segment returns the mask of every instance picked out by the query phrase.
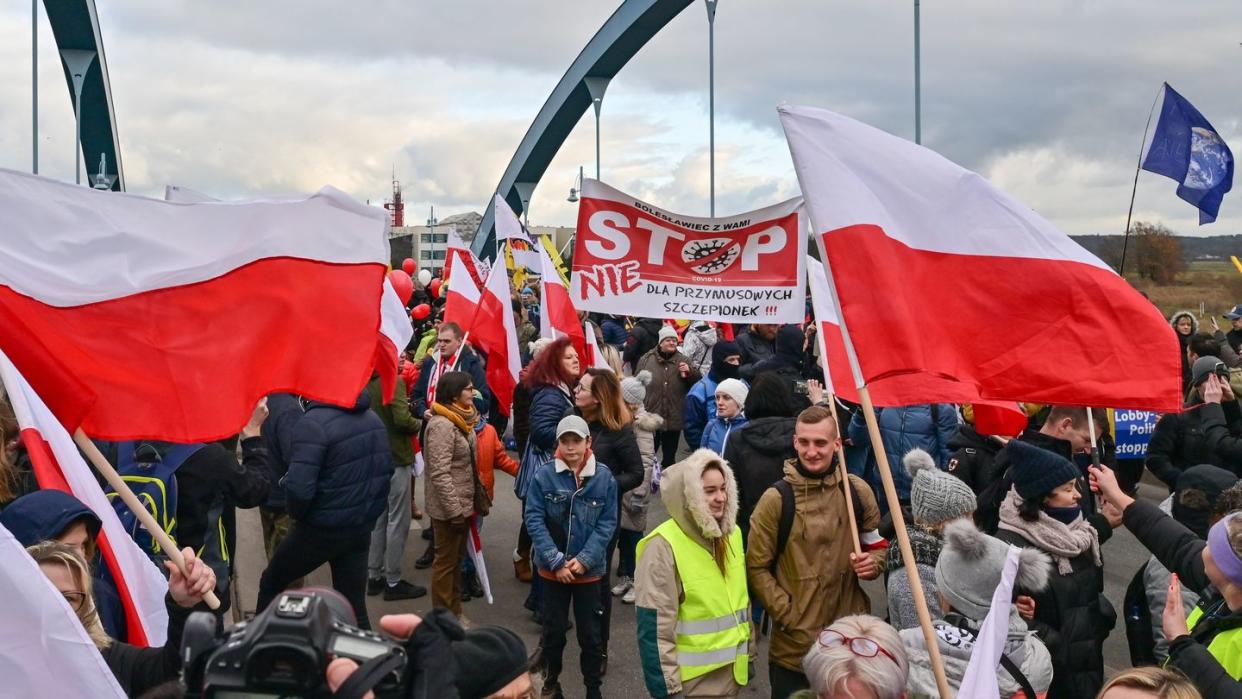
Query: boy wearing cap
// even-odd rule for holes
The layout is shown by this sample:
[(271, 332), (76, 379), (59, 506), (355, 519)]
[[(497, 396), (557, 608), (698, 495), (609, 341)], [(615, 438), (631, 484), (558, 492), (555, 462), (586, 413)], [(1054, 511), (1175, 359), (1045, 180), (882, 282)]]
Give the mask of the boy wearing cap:
[(554, 461), (543, 465), (532, 477), (527, 496), (524, 520), (532, 540), (532, 559), (542, 580), (544, 621), (541, 642), (543, 659), (546, 664), (544, 696), (561, 697), (559, 679), (566, 640), (569, 609), (572, 602), (581, 657), (581, 669), (588, 699), (601, 697), (603, 654), (601, 631), (601, 587), (605, 571), (605, 551), (618, 526), (618, 495), (616, 482), (607, 467), (596, 463), (590, 449), (591, 440), (588, 424), (580, 417), (571, 415), (562, 419), (556, 428), (557, 444)]
[(728, 436), (733, 430), (741, 427), (747, 423), (747, 418), (744, 412), (744, 405), (749, 390), (746, 384), (739, 379), (731, 378), (720, 382), (715, 390), (715, 417), (709, 421), (703, 435), (700, 447), (712, 450), (718, 455), (723, 455)]

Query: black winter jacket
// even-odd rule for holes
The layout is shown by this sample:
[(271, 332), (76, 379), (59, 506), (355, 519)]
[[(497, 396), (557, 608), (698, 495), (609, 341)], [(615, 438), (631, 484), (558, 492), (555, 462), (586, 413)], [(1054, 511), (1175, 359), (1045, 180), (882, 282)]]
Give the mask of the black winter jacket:
[(195, 610), (180, 607), (166, 594), (165, 603), (168, 615), (167, 642), (162, 648), (139, 647), (116, 641), (101, 652), (106, 663), (127, 696), (136, 697), (159, 685), (179, 678), (182, 667), (180, 652), (184, 625), (190, 613)]
[[(779, 328), (775, 342), (775, 352), (768, 358), (753, 364), (745, 364), (740, 370), (741, 378), (752, 384), (757, 376), (767, 373), (773, 373), (784, 381), (798, 411), (810, 407), (811, 403), (807, 394), (798, 392), (794, 385), (812, 376), (807, 372), (816, 366), (803, 349), (805, 337), (801, 328), (795, 325), (789, 325)], [(751, 336), (756, 342), (761, 342), (757, 337)]]
[(783, 470), (785, 461), (797, 456), (792, 443), (797, 419), (792, 417), (764, 417), (752, 420), (731, 434), (725, 448), (724, 458), (733, 470), (737, 482), (739, 503), (738, 522), (743, 534), (743, 541), (747, 540), (750, 517), (760, 498), (769, 487), (784, 476)]
[[(1145, 460), (1146, 467), (1172, 490), (1176, 489), (1177, 478), (1186, 469), (1199, 464), (1209, 464), (1242, 473), (1242, 455), (1236, 446), (1239, 442), (1231, 437), (1242, 429), (1242, 413), (1236, 400), (1219, 405), (1198, 404), (1187, 408), (1186, 412), (1166, 414), (1159, 418), (1151, 438)], [(1210, 417), (1217, 429), (1213, 431), (1213, 437), (1209, 442), (1205, 420)], [(1219, 448), (1225, 446), (1223, 454)]]
[[(424, 359), (410, 399), (410, 410), (415, 418), (422, 420), (429, 407), (428, 400), (429, 382), (434, 370), (437, 354), (433, 352)], [(462, 346), (455, 370), (464, 372), (470, 375), (476, 389), (482, 394), (484, 403), (490, 405), (491, 393), (487, 385), (484, 365), (476, 353), (468, 347)]]
[(287, 471), (293, 450), (292, 443), (294, 426), (304, 413), (297, 395), (286, 393), (268, 395), (268, 417), (264, 422), (261, 436), (264, 448), (266, 449), (273, 487), (269, 488), (268, 497), (262, 505), (264, 508), (283, 511), (285, 508), (284, 489), (278, 485)]
[[(1104, 683), (1103, 641), (1109, 632), (1108, 620), (1104, 612), (1103, 569), (1095, 565), (1092, 552), (1088, 550), (1071, 560), (1072, 572), (1067, 575), (1059, 574), (1054, 563), (1047, 588), (1043, 592), (1026, 591), (1036, 602), (1035, 618), (1029, 625), (1043, 640), (1052, 658), (1054, 677), (1047, 695), (1048, 699), (1093, 699)], [(1040, 548), (1038, 544), (1015, 532), (1001, 529), (996, 535), (1000, 540), (1024, 548)]]
[(293, 452), (288, 472), (283, 481), (289, 514), (296, 520), (318, 527), (340, 530), (370, 530), (380, 513), (385, 510), (393, 467), (386, 429), (378, 416), (370, 409), (369, 394), (364, 388), (352, 408), (344, 409), (324, 403), (312, 402), (294, 428)]
[(588, 422), (592, 437), (591, 449), (598, 463), (608, 467), (617, 483), (618, 493), (628, 492), (642, 483), (644, 474), (644, 466), (632, 424), (627, 424), (619, 430), (609, 430), (599, 421)]
[(658, 334), (663, 324), (659, 319), (643, 318), (638, 320), (630, 332), (629, 337), (626, 341), (622, 355), (623, 363), (633, 368), (637, 367), (639, 360), (648, 352), (658, 345)]
[(198, 550), (204, 543), (207, 533), (209, 511), (222, 492), (225, 498), (222, 516), (225, 528), (227, 545), (230, 552), (236, 550), (235, 506), (245, 509), (256, 507), (264, 502), (271, 487), (273, 473), (268, 454), (259, 436), (241, 441), (243, 458), (240, 464), (234, 455), (216, 443), (206, 445), (188, 458), (176, 473), (178, 494), (176, 538), (178, 545)]
[(962, 480), (978, 495), (991, 480), (995, 471), (995, 459), (1003, 447), (1003, 442), (994, 437), (980, 434), (973, 425), (962, 423), (947, 443), (951, 454), (947, 466), (948, 471)]
[(770, 342), (764, 340), (755, 334), (752, 329), (748, 329), (738, 334), (735, 341), (741, 351), (741, 361), (743, 366), (754, 365), (771, 358), (776, 354), (775, 340)]
[[(1135, 501), (1123, 514), (1123, 523), (1144, 546), (1148, 548), (1163, 565), (1176, 575), (1187, 590), (1197, 592), (1203, 597), (1199, 606), (1218, 604), (1220, 599), (1207, 576), (1201, 555), (1207, 543), (1155, 505), (1144, 501)], [(1214, 635), (1211, 626), (1220, 624), (1221, 619), (1208, 619), (1205, 615), (1189, 635), (1172, 640), (1169, 647), (1170, 663), (1190, 679), (1206, 699), (1242, 699), (1242, 684), (1230, 676), (1208, 650), (1206, 643), (1196, 637), (1206, 640)], [(1225, 620), (1236, 624), (1239, 620), (1236, 612)]]
[(518, 476), (514, 481), (514, 491), (518, 498), (524, 500), (526, 496), (529, 484), (539, 467), (549, 459), (556, 449), (556, 429), (560, 420), (567, 415), (573, 413), (573, 402), (566, 388), (542, 383), (532, 389), (529, 407), (528, 434), (525, 447), (521, 452), (521, 456)]

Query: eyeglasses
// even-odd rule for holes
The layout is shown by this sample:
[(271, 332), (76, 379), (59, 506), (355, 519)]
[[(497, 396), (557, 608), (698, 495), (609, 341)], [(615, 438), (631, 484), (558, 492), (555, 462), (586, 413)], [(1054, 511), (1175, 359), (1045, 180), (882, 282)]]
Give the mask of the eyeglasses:
[(822, 647), (831, 649), (843, 645), (847, 646), (852, 653), (860, 657), (875, 657), (881, 653), (896, 664), (900, 665), (894, 656), (872, 639), (864, 637), (850, 638), (834, 630), (823, 629), (818, 636), (818, 642)]
[(62, 591), (62, 595), (71, 608), (76, 612), (81, 610), (86, 598), (85, 593), (77, 591)]
[(579, 383), (574, 386), (574, 392), (586, 392), (590, 390)]

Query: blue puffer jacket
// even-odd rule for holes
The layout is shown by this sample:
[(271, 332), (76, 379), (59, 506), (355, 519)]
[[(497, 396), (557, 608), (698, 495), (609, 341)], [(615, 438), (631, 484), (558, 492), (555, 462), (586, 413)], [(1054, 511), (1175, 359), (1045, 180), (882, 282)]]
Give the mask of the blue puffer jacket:
[[(955, 406), (948, 404), (922, 404), (898, 408), (881, 408), (876, 411), (884, 449), (887, 455), (898, 494), (902, 500), (908, 500), (910, 496), (911, 477), (900, 465), (905, 454), (915, 447), (925, 450), (935, 459), (938, 467), (942, 470), (946, 468), (951, 455), (949, 442), (956, 432), (959, 424)], [(849, 426), (849, 437), (856, 446), (871, 446), (863, 413), (859, 411), (854, 414)]]
[(545, 384), (534, 387), (529, 410), (529, 435), (525, 452), (522, 456), (518, 476), (514, 482), (514, 492), (520, 500), (526, 498), (530, 482), (540, 466), (551, 461), (556, 448), (556, 427), (562, 418), (573, 412), (573, 402), (566, 388)]
[(709, 449), (719, 455), (723, 455), (727, 440), (731, 432), (747, 424), (748, 420), (743, 412), (732, 418), (725, 418), (717, 417), (710, 421), (704, 431), (701, 444), (701, 448)]
[(531, 479), (524, 514), (524, 520), (532, 541), (532, 559), (541, 570), (555, 572), (568, 561), (576, 558), (585, 568), (584, 577), (604, 576), (607, 547), (617, 528), (619, 513), (617, 485), (609, 469), (597, 463), (592, 455), (581, 471), (582, 483), (580, 487), (573, 472), (560, 460), (544, 464)]
[(385, 508), (393, 470), (387, 432), (379, 417), (371, 410), (369, 393), (364, 388), (352, 408), (344, 409), (324, 403), (312, 402), (294, 427), (292, 453), (288, 471), (283, 481), (288, 512), (295, 520), (323, 528), (369, 530)]
[(693, 385), (683, 401), (683, 431), (687, 444), (693, 448), (702, 443), (704, 431), (708, 423), (715, 419), (716, 408), (715, 401), (715, 394), (718, 383), (708, 373)]
[[(101, 521), (95, 513), (74, 496), (59, 490), (46, 489), (32, 492), (16, 499), (0, 513), (0, 524), (10, 531), (22, 546), (28, 547), (43, 541), (55, 540), (77, 521), (85, 523), (91, 542), (95, 541), (101, 529)], [(102, 625), (109, 637), (122, 641), (127, 640), (126, 622), (123, 607), (110, 573), (99, 554), (90, 562), (93, 581), (93, 594)]]
[[(269, 415), (264, 422), (261, 437), (263, 445), (267, 449), (269, 465), (272, 469), (271, 483), (279, 483), (287, 471), (293, 450), (292, 445), (294, 427), (303, 414), (301, 405), (296, 395), (285, 393), (277, 393), (268, 396)], [(270, 509), (285, 510), (285, 496), (284, 489), (279, 487), (271, 487), (263, 507)]]

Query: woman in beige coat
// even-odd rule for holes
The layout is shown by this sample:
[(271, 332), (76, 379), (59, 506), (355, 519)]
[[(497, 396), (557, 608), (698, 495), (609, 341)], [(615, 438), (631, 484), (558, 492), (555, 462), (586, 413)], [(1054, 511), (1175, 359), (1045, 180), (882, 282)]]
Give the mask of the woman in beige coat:
[(446, 608), (460, 617), (462, 585), (461, 563), (474, 507), (476, 437), (473, 428), (479, 416), (473, 402), (474, 386), (470, 374), (450, 370), (440, 377), (436, 390), (436, 402), (431, 405), (432, 418), (428, 421), (423, 442), (425, 464), (427, 512), (432, 521), (435, 547), (431, 586), (433, 606)]

